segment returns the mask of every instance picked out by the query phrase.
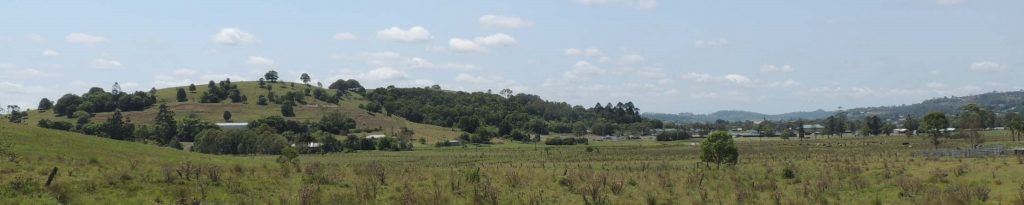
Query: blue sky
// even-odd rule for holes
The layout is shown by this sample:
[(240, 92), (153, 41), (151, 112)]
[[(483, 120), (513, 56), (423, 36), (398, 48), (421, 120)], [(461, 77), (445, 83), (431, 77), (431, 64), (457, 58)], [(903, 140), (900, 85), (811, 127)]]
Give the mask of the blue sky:
[(473, 91), (500, 90), (504, 88), (589, 107), (598, 102), (632, 101), (645, 112), (712, 112), (718, 110), (748, 110), (768, 113), (849, 107), (907, 104), (935, 97), (1023, 89), (1024, 24), (1024, 0), (873, 0), (851, 1), (793, 0), (717, 1), (613, 0), (562, 0), (510, 1), (470, 1), (218, 1), (6, 1), (0, 4), (0, 103), (33, 108), (41, 97), (54, 99), (65, 93), (81, 93), (93, 86), (108, 88), (117, 81), (127, 90), (142, 90), (218, 80), (256, 80), (269, 68), (279, 71), (283, 79), (296, 80), (303, 71), (326, 85), (339, 78), (360, 80), (367, 87), (440, 85), (446, 89)]

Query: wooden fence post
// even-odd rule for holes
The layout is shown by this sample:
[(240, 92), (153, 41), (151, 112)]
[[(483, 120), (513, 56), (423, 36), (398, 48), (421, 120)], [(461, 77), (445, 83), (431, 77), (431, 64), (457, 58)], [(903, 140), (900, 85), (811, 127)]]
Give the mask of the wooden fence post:
[(47, 187), (51, 185), (55, 177), (58, 170), (58, 168), (56, 167), (54, 167), (49, 175), (48, 180), (46, 182), (45, 186), (47, 186)]

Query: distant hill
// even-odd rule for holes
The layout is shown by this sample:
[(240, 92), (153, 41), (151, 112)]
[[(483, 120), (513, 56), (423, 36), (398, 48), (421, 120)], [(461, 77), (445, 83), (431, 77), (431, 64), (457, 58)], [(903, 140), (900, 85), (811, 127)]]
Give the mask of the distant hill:
[[(270, 116), (281, 116), (281, 105), (272, 103), (268, 105), (257, 105), (259, 95), (268, 95), (271, 91), (258, 87), (258, 82), (252, 81), (234, 82), (241, 94), (248, 97), (241, 103), (232, 103), (228, 100), (216, 103), (201, 103), (201, 94), (209, 90), (207, 84), (197, 84), (196, 92), (187, 92), (187, 102), (176, 102), (176, 89), (189, 86), (171, 87), (156, 90), (156, 103), (166, 103), (178, 120), (190, 116), (210, 122), (223, 122), (223, 112), (228, 111), (232, 113), (232, 122), (248, 122)], [(357, 122), (357, 129), (374, 129), (378, 131), (356, 134), (382, 134), (405, 127), (412, 129), (417, 135), (433, 142), (438, 140), (455, 138), (463, 132), (457, 129), (412, 122), (400, 117), (372, 113), (358, 107), (369, 102), (356, 92), (342, 98), (338, 104), (328, 103), (309, 96), (304, 97), (307, 104), (303, 105), (298, 105), (294, 108), (296, 116), (287, 118), (298, 121), (317, 121), (324, 113), (338, 111), (353, 119)], [(151, 125), (157, 113), (157, 106), (151, 106), (140, 111), (123, 112), (124, 116), (134, 123), (146, 125)], [(267, 86), (273, 86), (273, 92), (280, 96), (288, 92), (303, 92), (307, 88), (314, 90), (322, 90), (329, 93), (335, 93), (331, 90), (314, 86), (307, 86), (301, 83), (281, 82)], [(27, 124), (34, 125), (41, 119), (46, 119), (54, 121), (65, 121), (74, 123), (74, 119), (54, 115), (53, 110), (42, 111), (34, 110), (30, 112)], [(97, 112), (92, 119), (93, 122), (101, 122), (111, 116), (113, 112)]]
[[(958, 114), (962, 106), (971, 103), (975, 103), (986, 109), (999, 113), (1015, 112), (1019, 113), (1024, 112), (1024, 91), (1010, 91), (1006, 92), (993, 92), (975, 95), (957, 97), (953, 96), (930, 99), (917, 104), (855, 108), (846, 110), (850, 117), (856, 119), (876, 115), (884, 119), (897, 119), (901, 116), (910, 115), (919, 117), (931, 112), (941, 112), (949, 114)], [(643, 113), (644, 117), (666, 121), (685, 123), (708, 122), (713, 122), (717, 120), (736, 121), (759, 121), (765, 119), (772, 120), (805, 119), (809, 120), (826, 118), (837, 111), (819, 110), (804, 112), (793, 112), (775, 115), (769, 115), (755, 112), (743, 111), (719, 111), (709, 114), (680, 113), (676, 114), (654, 113)]]
[(733, 121), (760, 121), (765, 119), (770, 120), (803, 119), (819, 119), (827, 117), (833, 114), (835, 111), (829, 111), (819, 110), (807, 112), (794, 112), (775, 115), (770, 115), (761, 113), (746, 111), (727, 110), (725, 111), (719, 111), (709, 114), (704, 114), (682, 113), (676, 114), (654, 113), (644, 113), (643, 116), (648, 118), (674, 122), (686, 123), (709, 122), (713, 122), (718, 120)]

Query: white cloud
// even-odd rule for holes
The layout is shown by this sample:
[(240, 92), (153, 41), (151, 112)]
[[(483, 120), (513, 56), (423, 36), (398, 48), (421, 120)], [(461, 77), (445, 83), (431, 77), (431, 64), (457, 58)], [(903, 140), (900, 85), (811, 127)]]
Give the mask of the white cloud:
[(606, 71), (586, 61), (579, 61), (575, 64), (574, 64), (570, 70), (564, 73), (564, 77), (571, 79), (580, 79), (585, 78), (596, 75), (602, 74)]
[(485, 48), (476, 42), (459, 38), (451, 38), (449, 42), (449, 47), (454, 51), (461, 53), (477, 53), (486, 52)]
[(480, 76), (476, 76), (464, 73), (461, 73), (456, 76), (455, 80), (459, 82), (472, 83), (481, 84), (487, 82), (486, 78)]
[(637, 54), (626, 54), (621, 57), (620, 62), (624, 64), (631, 64), (642, 63), (645, 61), (645, 57), (641, 55)]
[(485, 27), (502, 28), (507, 28), (516, 29), (521, 28), (528, 27), (533, 25), (533, 23), (518, 17), (507, 16), (491, 15), (483, 15), (477, 20), (481, 25)]
[(743, 84), (747, 83), (751, 81), (748, 77), (742, 75), (736, 74), (729, 74), (723, 77), (725, 79), (730, 82), (737, 84)]
[(202, 81), (199, 82), (204, 82), (213, 81), (218, 82), (224, 80), (229, 79), (233, 82), (248, 80), (244, 77), (239, 75), (231, 74), (205, 74), (201, 76), (198, 78)]
[(54, 50), (48, 49), (47, 49), (42, 52), (43, 57), (44, 56), (49, 57), (56, 57), (60, 56), (60, 53)]
[[(456, 81), (462, 83), (467, 83), (477, 85), (473, 87), (481, 88), (485, 87), (494, 88), (514, 88), (512, 87), (523, 88), (516, 85), (516, 81), (504, 79), (500, 77), (490, 77), (478, 76), (470, 74), (464, 73), (459, 73), (455, 78)], [(462, 90), (466, 90), (464, 87)]]
[(482, 37), (478, 37), (474, 38), (474, 42), (481, 45), (489, 47), (501, 47), (513, 45), (518, 42), (512, 36), (502, 33), (498, 33), (488, 36)]
[(684, 74), (683, 74), (681, 78), (685, 80), (696, 82), (709, 82), (713, 80), (713, 76), (709, 74), (701, 73), (692, 72)]
[(401, 65), (405, 65), (405, 67), (412, 68), (438, 69), (447, 70), (465, 71), (478, 70), (479, 66), (471, 64), (450, 63), (438, 64), (433, 63), (425, 59), (417, 57), (413, 57), (402, 63)]
[(182, 68), (175, 70), (173, 73), (173, 75), (178, 76), (192, 76), (198, 73), (196, 70), (187, 68)]
[(90, 66), (94, 68), (105, 69), (116, 68), (122, 66), (122, 63), (118, 61), (114, 60), (106, 59), (98, 58), (100, 59), (95, 59), (91, 61)]
[(193, 84), (193, 81), (192, 81), (188, 79), (178, 79), (171, 76), (161, 75), (156, 75), (158, 76), (154, 76), (153, 86), (159, 88), (182, 86)]
[(424, 58), (416, 57), (407, 58), (396, 52), (385, 51), (383, 52), (366, 52), (355, 55), (350, 55), (332, 54), (331, 58), (342, 60), (357, 60), (373, 66), (384, 67), (390, 67), (400, 69), (433, 69), (444, 70), (467, 71), (479, 69), (479, 66), (471, 64), (453, 63), (434, 63)]
[(589, 6), (595, 6), (616, 5), (639, 9), (651, 9), (657, 7), (657, 0), (576, 0), (578, 3)]
[(952, 6), (961, 4), (965, 3), (965, 0), (937, 0), (936, 3), (943, 6)]
[(353, 73), (349, 71), (344, 71), (339, 75), (340, 79), (355, 79), (369, 81), (378, 81), (391, 82), (407, 80), (410, 78), (406, 72), (388, 67), (382, 67), (373, 69), (364, 73)]
[(564, 55), (576, 56), (580, 56), (594, 58), (598, 59), (599, 62), (606, 62), (610, 60), (605, 53), (600, 49), (591, 47), (591, 48), (582, 49), (578, 48), (569, 48), (564, 51)]
[(975, 71), (988, 72), (999, 72), (1007, 70), (1007, 66), (995, 62), (989, 61), (982, 61), (980, 62), (975, 62), (971, 64), (970, 69)]
[(793, 87), (801, 85), (799, 82), (790, 79), (788, 80), (777, 82), (773, 82), (769, 84), (769, 86), (774, 87)]
[(730, 40), (723, 38), (718, 38), (720, 39), (704, 40), (698, 40), (694, 42), (694, 46), (697, 47), (721, 47), (730, 44)]
[(33, 68), (21, 68), (21, 67), (6, 63), (0, 63), (0, 73), (4, 73), (6, 75), (0, 75), (0, 79), (8, 78), (11, 79), (37, 78), (40, 77), (49, 77), (60, 76), (61, 74), (57, 72), (46, 72)]
[(720, 77), (709, 74), (703, 73), (690, 72), (685, 74), (681, 76), (682, 79), (693, 82), (700, 83), (730, 84), (743, 86), (747, 85), (753, 81), (748, 77), (743, 75), (737, 74), (728, 74)]
[(936, 82), (928, 82), (927, 84), (926, 82), (926, 87), (930, 89), (942, 89), (946, 88), (946, 85), (942, 83)]
[(387, 29), (381, 30), (377, 32), (376, 37), (381, 40), (389, 41), (410, 42), (422, 42), (430, 40), (432, 37), (428, 30), (420, 26), (415, 26), (408, 29), (409, 30), (404, 30), (398, 27), (391, 27)]
[(221, 31), (213, 35), (212, 38), (214, 42), (219, 44), (226, 45), (248, 45), (253, 44), (257, 42), (257, 40), (253, 34), (243, 31), (237, 28), (229, 27), (227, 28), (222, 28)]
[(3, 101), (3, 106), (10, 105), (18, 105), (22, 110), (29, 109), (36, 109), (35, 103), (43, 97), (50, 97), (54, 100), (51, 95), (53, 95), (57, 93), (56, 89), (48, 88), (41, 86), (26, 85), (16, 82), (0, 81), (0, 97)]
[(71, 33), (65, 38), (67, 42), (75, 44), (94, 45), (99, 43), (106, 42), (106, 39), (102, 37), (81, 33)]
[(761, 67), (761, 72), (766, 73), (788, 73), (793, 71), (793, 68), (789, 65), (783, 65), (779, 66), (768, 64), (763, 64)]
[(247, 60), (246, 59), (246, 64), (257, 66), (260, 66), (269, 67), (274, 65), (274, 60), (268, 58), (257, 56), (249, 56)]
[(504, 47), (514, 45), (518, 42), (511, 36), (503, 33), (499, 33), (493, 35), (475, 38), (471, 41), (466, 39), (458, 38), (451, 38), (449, 42), (449, 46), (453, 51), (461, 53), (479, 53), (486, 52), (488, 47)]
[(42, 44), (44, 44), (48, 42), (48, 39), (40, 35), (36, 34), (30, 34), (27, 36), (29, 40), (35, 43)]
[(357, 36), (351, 33), (347, 32), (338, 32), (340, 33), (336, 33), (333, 37), (334, 40), (345, 41), (352, 40), (356, 40), (357, 38)]

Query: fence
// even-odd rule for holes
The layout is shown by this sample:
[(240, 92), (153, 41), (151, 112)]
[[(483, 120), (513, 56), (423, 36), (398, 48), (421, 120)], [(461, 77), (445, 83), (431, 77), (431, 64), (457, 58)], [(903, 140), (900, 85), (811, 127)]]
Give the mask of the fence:
[(1003, 155), (1008, 154), (1008, 152), (1004, 145), (992, 145), (994, 146), (972, 148), (966, 149), (953, 149), (931, 150), (925, 150), (920, 152), (921, 156), (934, 158), (935, 157), (982, 157), (998, 155)]

